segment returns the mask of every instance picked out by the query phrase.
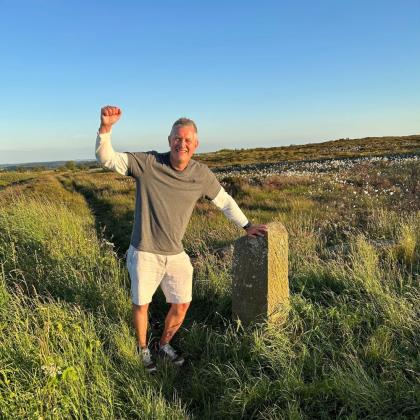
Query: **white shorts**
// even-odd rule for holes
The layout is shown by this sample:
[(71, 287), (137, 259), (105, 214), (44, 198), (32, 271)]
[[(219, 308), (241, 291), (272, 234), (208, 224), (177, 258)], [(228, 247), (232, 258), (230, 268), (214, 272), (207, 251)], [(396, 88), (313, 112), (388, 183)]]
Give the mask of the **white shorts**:
[(131, 294), (132, 302), (137, 305), (143, 305), (151, 302), (153, 296), (159, 285), (160, 285), (168, 303), (189, 303), (192, 299), (192, 281), (193, 267), (188, 256), (184, 251), (176, 255), (164, 255), (151, 253), (137, 250), (131, 244), (127, 252), (126, 265), (129, 272), (131, 283)]

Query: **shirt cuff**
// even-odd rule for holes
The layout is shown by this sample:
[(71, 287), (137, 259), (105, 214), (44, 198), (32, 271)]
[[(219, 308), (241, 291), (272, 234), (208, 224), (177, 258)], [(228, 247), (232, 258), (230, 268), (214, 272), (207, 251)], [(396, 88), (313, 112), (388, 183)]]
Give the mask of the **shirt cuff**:
[(111, 131), (106, 133), (99, 133), (99, 129), (96, 136), (100, 138), (101, 139), (109, 139), (111, 136)]

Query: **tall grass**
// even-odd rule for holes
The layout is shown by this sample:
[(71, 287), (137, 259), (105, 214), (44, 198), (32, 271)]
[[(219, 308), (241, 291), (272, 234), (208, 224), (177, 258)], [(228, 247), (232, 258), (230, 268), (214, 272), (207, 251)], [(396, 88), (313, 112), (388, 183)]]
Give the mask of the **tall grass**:
[(0, 291), (2, 328), (0, 334), (2, 345), (0, 349), (0, 412), (3, 418), (95, 418), (100, 419), (127, 418), (186, 418), (185, 412), (178, 399), (167, 400), (162, 394), (146, 377), (131, 348), (127, 355), (123, 351), (128, 342), (132, 342), (130, 335), (123, 336), (124, 324), (111, 324), (109, 319), (96, 317), (78, 306), (34, 296), (30, 298), (17, 291), (12, 293), (5, 291), (4, 276)]
[(0, 257), (1, 271), (0, 340), (2, 344), (0, 351), (0, 413), (6, 418), (18, 416), (22, 418), (130, 418), (134, 416), (144, 418), (185, 418), (184, 409), (175, 396), (166, 399), (155, 384), (150, 384), (135, 353), (133, 335), (129, 332), (130, 306), (127, 288), (127, 274), (123, 264), (105, 241), (100, 241), (96, 236), (91, 215), (82, 206), (79, 214), (62, 205), (39, 198), (16, 198), (0, 209)]
[[(123, 261), (95, 227), (101, 212), (92, 208), (93, 198), (104, 200), (104, 191), (98, 191), (102, 181), (90, 185), (79, 173), (76, 185), (50, 178), (33, 185), (33, 194), (2, 200), (0, 216), (0, 412), (4, 418), (261, 418), (416, 418), (420, 404), (418, 347), (420, 334), (418, 273), (419, 265), (419, 219), (416, 214), (398, 213), (376, 201), (360, 201), (357, 208), (342, 208), (331, 204), (342, 191), (322, 193), (324, 186), (316, 185), (325, 204), (322, 212), (316, 198), (305, 195), (301, 188), (316, 188), (312, 183), (291, 183), (284, 187), (242, 185), (246, 193), (237, 199), (255, 221), (280, 220), (287, 226), (290, 239), (290, 281), (292, 296), (288, 322), (281, 326), (262, 323), (245, 328), (231, 319), (231, 254), (228, 247), (221, 254), (219, 248), (229, 245), (241, 233), (208, 204), (200, 203), (188, 228), (185, 245), (195, 265), (193, 302), (184, 325), (174, 341), (187, 357), (187, 365), (180, 369), (158, 360), (158, 375), (150, 377), (145, 373), (135, 351), (135, 341), (130, 317), (129, 284)], [(151, 307), (151, 334), (155, 339), (161, 331), (166, 308), (162, 294), (158, 293)], [(41, 193), (54, 190), (57, 200), (46, 200)], [(342, 235), (344, 221), (351, 227)], [(117, 208), (105, 209), (121, 216)]]
[(99, 243), (92, 225), (92, 218), (76, 214), (66, 207), (46, 200), (24, 199), (18, 198), (0, 210), (0, 253), (5, 272), (9, 273), (9, 281), (18, 285), (29, 293), (34, 289), (41, 294), (49, 294), (70, 302), (75, 302), (87, 308), (96, 309), (103, 307), (107, 313), (120, 314), (126, 304), (127, 298), (121, 291), (122, 285), (127, 283), (127, 278), (118, 261), (112, 253), (103, 248), (105, 244)]

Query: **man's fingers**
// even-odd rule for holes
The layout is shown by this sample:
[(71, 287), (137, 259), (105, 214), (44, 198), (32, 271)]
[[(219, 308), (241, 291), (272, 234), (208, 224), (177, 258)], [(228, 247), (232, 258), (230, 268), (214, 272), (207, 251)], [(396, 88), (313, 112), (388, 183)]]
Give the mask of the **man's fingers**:
[(258, 231), (260, 236), (265, 236), (267, 234), (268, 230), (267, 226), (263, 225), (262, 225), (258, 227)]
[(266, 236), (266, 235), (268, 231), (265, 229), (258, 228), (254, 228), (253, 230), (248, 232), (247, 235), (250, 237), (256, 238), (257, 236), (262, 237)]
[(254, 238), (266, 236), (268, 232), (268, 228), (267, 225), (266, 225), (260, 224), (262, 225), (252, 225), (247, 231), (247, 236)]
[(101, 108), (101, 114), (105, 116), (121, 115), (121, 109), (117, 107), (111, 106), (108, 106)]

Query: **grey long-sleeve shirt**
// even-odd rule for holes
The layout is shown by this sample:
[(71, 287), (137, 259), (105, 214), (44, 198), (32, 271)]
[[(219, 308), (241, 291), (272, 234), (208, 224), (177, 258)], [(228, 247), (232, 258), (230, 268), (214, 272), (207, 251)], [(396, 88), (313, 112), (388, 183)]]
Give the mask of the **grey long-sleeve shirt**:
[(121, 174), (131, 176), (136, 180), (136, 199), (134, 223), (131, 239), (131, 244), (136, 248), (143, 251), (166, 255), (178, 254), (183, 250), (182, 239), (197, 200), (201, 197), (208, 197), (225, 215), (239, 226), (244, 226), (249, 222), (231, 196), (222, 187), (211, 170), (207, 166), (192, 159), (183, 171), (176, 171), (170, 166), (169, 153), (147, 152), (129, 152), (119, 153), (114, 151), (111, 144), (111, 134), (98, 134), (95, 153), (98, 161), (104, 166)]

